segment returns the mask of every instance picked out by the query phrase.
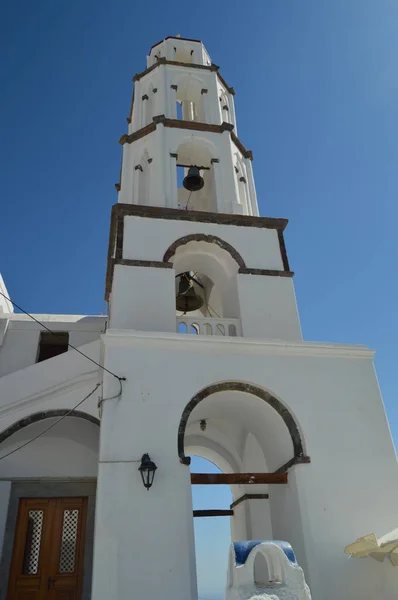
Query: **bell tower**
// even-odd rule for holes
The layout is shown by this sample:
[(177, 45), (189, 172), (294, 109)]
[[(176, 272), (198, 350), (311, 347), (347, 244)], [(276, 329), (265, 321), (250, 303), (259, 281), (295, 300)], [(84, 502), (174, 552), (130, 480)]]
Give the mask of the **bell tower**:
[[(234, 89), (228, 85), (200, 41), (170, 37), (151, 47), (145, 70), (134, 77), (134, 91), (128, 123), (128, 132), (120, 138), (123, 154), (117, 201), (112, 210), (105, 297), (109, 304), (109, 327), (103, 338), (104, 365), (126, 379), (120, 391), (116, 381), (104, 376), (93, 590), (93, 599), (124, 598), (137, 589), (147, 596), (168, 598), (175, 600), (197, 600), (189, 463), (178, 428), (185, 406), (200, 388), (215, 381), (202, 359), (215, 353), (223, 360), (227, 360), (225, 343), (240, 352), (243, 339), (301, 341), (301, 331), (283, 233), (288, 220), (259, 217), (252, 165), (253, 155), (238, 137), (234, 103)], [(146, 453), (158, 465), (152, 489), (144, 490), (138, 470), (140, 458)], [(248, 507), (238, 507), (232, 527), (234, 539), (251, 536), (245, 528)], [(264, 506), (260, 527), (252, 535), (269, 536), (269, 508)], [(248, 360), (243, 349), (242, 366)]]
[[(398, 483), (396, 458), (373, 366), (373, 351), (361, 346), (303, 342), (284, 239), (285, 219), (259, 216), (250, 152), (238, 136), (233, 89), (228, 85), (200, 41), (170, 36), (151, 48), (145, 70), (134, 77), (134, 91), (127, 131), (120, 139), (123, 153), (117, 203), (112, 207), (105, 295), (109, 305), (108, 329), (101, 339), (104, 373), (94, 549), (93, 600), (123, 600), (132, 596), (170, 600), (197, 600), (191, 483), (201, 481), (189, 474), (190, 454), (202, 456), (217, 464), (230, 484), (233, 500), (230, 510), (232, 540), (285, 540), (292, 545), (315, 597), (333, 600), (346, 588), (352, 600), (372, 599), (379, 589), (374, 570), (358, 571), (348, 567), (342, 549), (369, 530), (384, 533), (395, 523)], [(384, 489), (382, 510), (368, 489), (371, 470), (373, 489)], [(121, 383), (110, 372), (124, 379)]]
[(123, 154), (120, 182), (116, 184), (119, 202), (113, 208), (108, 263), (107, 296), (110, 306), (110, 328), (165, 332), (186, 332), (219, 335), (260, 337), (295, 340), (302, 339), (290, 270), (283, 237), (286, 220), (259, 217), (252, 165), (253, 155), (238, 138), (234, 104), (234, 89), (227, 84), (200, 41), (177, 38), (167, 38), (150, 49), (146, 70), (134, 76), (134, 92), (128, 124), (128, 132), (120, 138)]

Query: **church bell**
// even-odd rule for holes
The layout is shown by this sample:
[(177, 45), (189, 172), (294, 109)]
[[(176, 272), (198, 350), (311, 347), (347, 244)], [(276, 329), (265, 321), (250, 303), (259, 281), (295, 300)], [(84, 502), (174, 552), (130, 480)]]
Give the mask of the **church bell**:
[(176, 297), (176, 306), (177, 310), (184, 312), (182, 313), (191, 312), (197, 310), (203, 306), (203, 300), (196, 292), (192, 278), (189, 272), (187, 273), (183, 273), (179, 276), (178, 293)]
[(201, 190), (204, 186), (204, 180), (200, 173), (199, 167), (194, 166), (190, 166), (188, 172), (188, 173), (184, 179), (183, 184), (184, 188), (192, 192)]

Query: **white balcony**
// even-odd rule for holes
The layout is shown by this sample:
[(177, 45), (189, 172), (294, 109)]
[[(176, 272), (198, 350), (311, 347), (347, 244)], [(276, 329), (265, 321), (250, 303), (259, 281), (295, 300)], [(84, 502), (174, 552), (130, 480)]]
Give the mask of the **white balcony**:
[(177, 317), (177, 332), (181, 333), (199, 335), (212, 335), (236, 337), (241, 336), (240, 319), (209, 318), (207, 317), (191, 317), (183, 316), (181, 317)]

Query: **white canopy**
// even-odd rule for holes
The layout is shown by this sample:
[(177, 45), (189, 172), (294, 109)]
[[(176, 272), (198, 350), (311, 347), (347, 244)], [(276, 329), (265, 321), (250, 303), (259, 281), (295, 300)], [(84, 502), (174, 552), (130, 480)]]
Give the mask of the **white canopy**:
[(370, 556), (378, 561), (382, 562), (387, 555), (394, 566), (398, 566), (398, 529), (394, 529), (394, 530), (378, 539), (376, 537), (373, 533), (360, 538), (355, 542), (349, 545), (345, 549), (345, 553), (357, 558), (361, 558)]

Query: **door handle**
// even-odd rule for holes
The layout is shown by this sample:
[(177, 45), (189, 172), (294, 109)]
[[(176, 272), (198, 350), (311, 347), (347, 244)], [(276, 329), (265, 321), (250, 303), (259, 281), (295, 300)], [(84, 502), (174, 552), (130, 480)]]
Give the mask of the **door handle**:
[(50, 590), (51, 588), (51, 584), (54, 584), (55, 580), (50, 577), (49, 577), (47, 581), (47, 589)]

